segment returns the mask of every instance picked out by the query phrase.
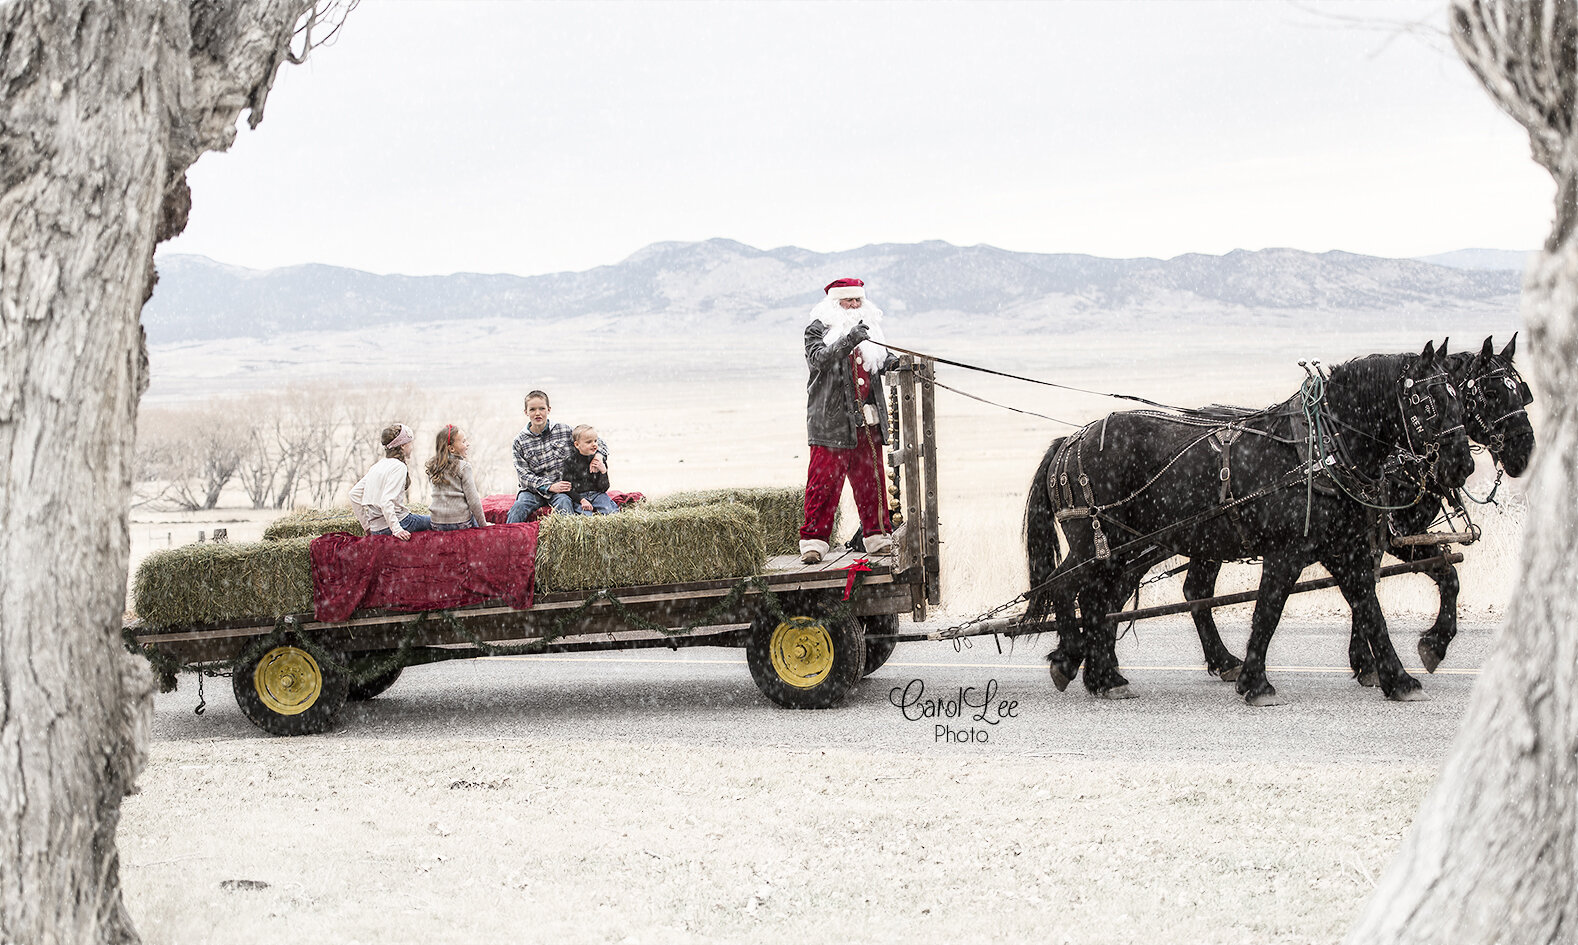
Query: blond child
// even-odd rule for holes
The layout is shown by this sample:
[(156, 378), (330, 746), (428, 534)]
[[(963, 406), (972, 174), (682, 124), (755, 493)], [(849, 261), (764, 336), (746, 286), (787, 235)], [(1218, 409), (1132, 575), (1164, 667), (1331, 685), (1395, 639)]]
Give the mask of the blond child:
[(593, 471), (590, 464), (598, 458), (599, 437), (594, 427), (582, 424), (571, 430), (572, 448), (561, 470), (560, 479), (570, 484), (568, 494), (577, 512), (582, 515), (613, 514), (620, 510), (609, 496), (610, 480), (607, 471)]

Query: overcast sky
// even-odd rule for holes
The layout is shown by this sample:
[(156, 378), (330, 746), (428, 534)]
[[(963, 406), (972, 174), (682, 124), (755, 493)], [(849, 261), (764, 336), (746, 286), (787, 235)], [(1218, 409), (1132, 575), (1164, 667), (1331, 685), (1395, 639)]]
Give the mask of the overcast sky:
[(242, 131), (230, 153), (205, 155), (189, 173), (195, 200), (187, 232), (165, 248), (257, 268), (318, 261), (384, 273), (553, 272), (613, 263), (650, 242), (728, 237), (763, 248), (791, 245), (822, 251), (931, 239), (1020, 250), (1128, 257), (1283, 247), (1409, 257), (1468, 247), (1530, 249), (1542, 243), (1550, 220), (1552, 180), (1530, 160), (1524, 132), (1492, 105), (1449, 48), (1443, 2), (813, 3), (424, 3), (363, 0), (334, 44), (281, 71), (259, 129)]

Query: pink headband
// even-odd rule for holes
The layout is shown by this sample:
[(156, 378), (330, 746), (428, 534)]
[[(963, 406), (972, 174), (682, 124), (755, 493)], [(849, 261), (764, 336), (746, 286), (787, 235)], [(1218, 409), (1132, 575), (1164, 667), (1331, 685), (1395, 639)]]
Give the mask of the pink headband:
[(403, 424), (399, 424), (400, 430), (399, 434), (386, 445), (386, 449), (394, 449), (412, 442), (413, 436), (411, 429)]

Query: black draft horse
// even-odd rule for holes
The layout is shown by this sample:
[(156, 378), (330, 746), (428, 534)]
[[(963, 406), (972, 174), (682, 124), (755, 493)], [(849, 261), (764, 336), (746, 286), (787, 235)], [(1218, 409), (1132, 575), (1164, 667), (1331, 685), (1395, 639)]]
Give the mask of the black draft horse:
[[(1031, 583), (1026, 621), (1056, 613), (1060, 645), (1050, 656), (1054, 680), (1066, 685), (1084, 661), (1084, 683), (1090, 692), (1113, 699), (1133, 696), (1116, 663), (1116, 611), (1144, 571), (1170, 556), (1217, 561), (1259, 557), (1265, 562), (1245, 660), (1237, 676), (1237, 690), (1251, 706), (1280, 702), (1265, 674), (1266, 653), (1290, 589), (1306, 566), (1319, 561), (1332, 574), (1354, 614), (1354, 627), (1375, 657), (1380, 686), (1389, 699), (1423, 699), (1419, 683), (1404, 670), (1388, 637), (1376, 595), (1372, 551), (1379, 540), (1390, 478), (1400, 464), (1427, 467), (1449, 489), (1461, 486), (1473, 468), (1458, 395), (1432, 343), (1420, 355), (1372, 355), (1337, 366), (1327, 378), (1314, 377), (1280, 406), (1228, 420), (1204, 414), (1117, 412), (1055, 443), (1042, 460), (1027, 500), (1026, 543)], [(1059, 563), (1056, 529), (1062, 522), (1069, 555)]]
[[(1445, 369), (1462, 396), (1465, 432), (1470, 440), (1485, 447), (1500, 470), (1513, 479), (1523, 475), (1531, 461), (1535, 438), (1526, 410), (1533, 396), (1514, 364), (1516, 334), (1500, 353), (1495, 352), (1492, 338), (1487, 337), (1479, 351), (1444, 355)], [(1438, 617), (1417, 641), (1417, 651), (1426, 670), (1433, 673), (1444, 659), (1457, 630), (1457, 600), (1460, 584), (1455, 566), (1447, 564), (1426, 572), (1437, 585), (1439, 597)], [(1398, 536), (1427, 533), (1440, 513), (1443, 501), (1454, 501), (1454, 491), (1430, 476), (1423, 500), (1388, 513), (1388, 534)], [(1209, 671), (1228, 681), (1235, 680), (1240, 662), (1223, 645), (1210, 608), (1199, 608), (1192, 612)], [(1182, 592), (1187, 600), (1201, 600), (1214, 596), (1221, 561), (1191, 560)], [(1377, 684), (1374, 658), (1356, 630), (1350, 635), (1349, 658), (1355, 677), (1365, 686)], [(1437, 545), (1390, 546), (1388, 541), (1384, 551), (1408, 563), (1440, 555), (1444, 549)]]

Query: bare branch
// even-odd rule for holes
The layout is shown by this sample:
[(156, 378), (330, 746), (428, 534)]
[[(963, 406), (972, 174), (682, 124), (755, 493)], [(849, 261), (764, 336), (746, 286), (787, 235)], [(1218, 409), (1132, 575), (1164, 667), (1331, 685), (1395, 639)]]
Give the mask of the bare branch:
[[(333, 45), (349, 13), (359, 4), (359, 0), (330, 0), (323, 3), (315, 3), (303, 16), (294, 31), (290, 48), (286, 55), (286, 60), (294, 64), (302, 64), (313, 49)], [(321, 25), (327, 25), (327, 32), (315, 36)]]

